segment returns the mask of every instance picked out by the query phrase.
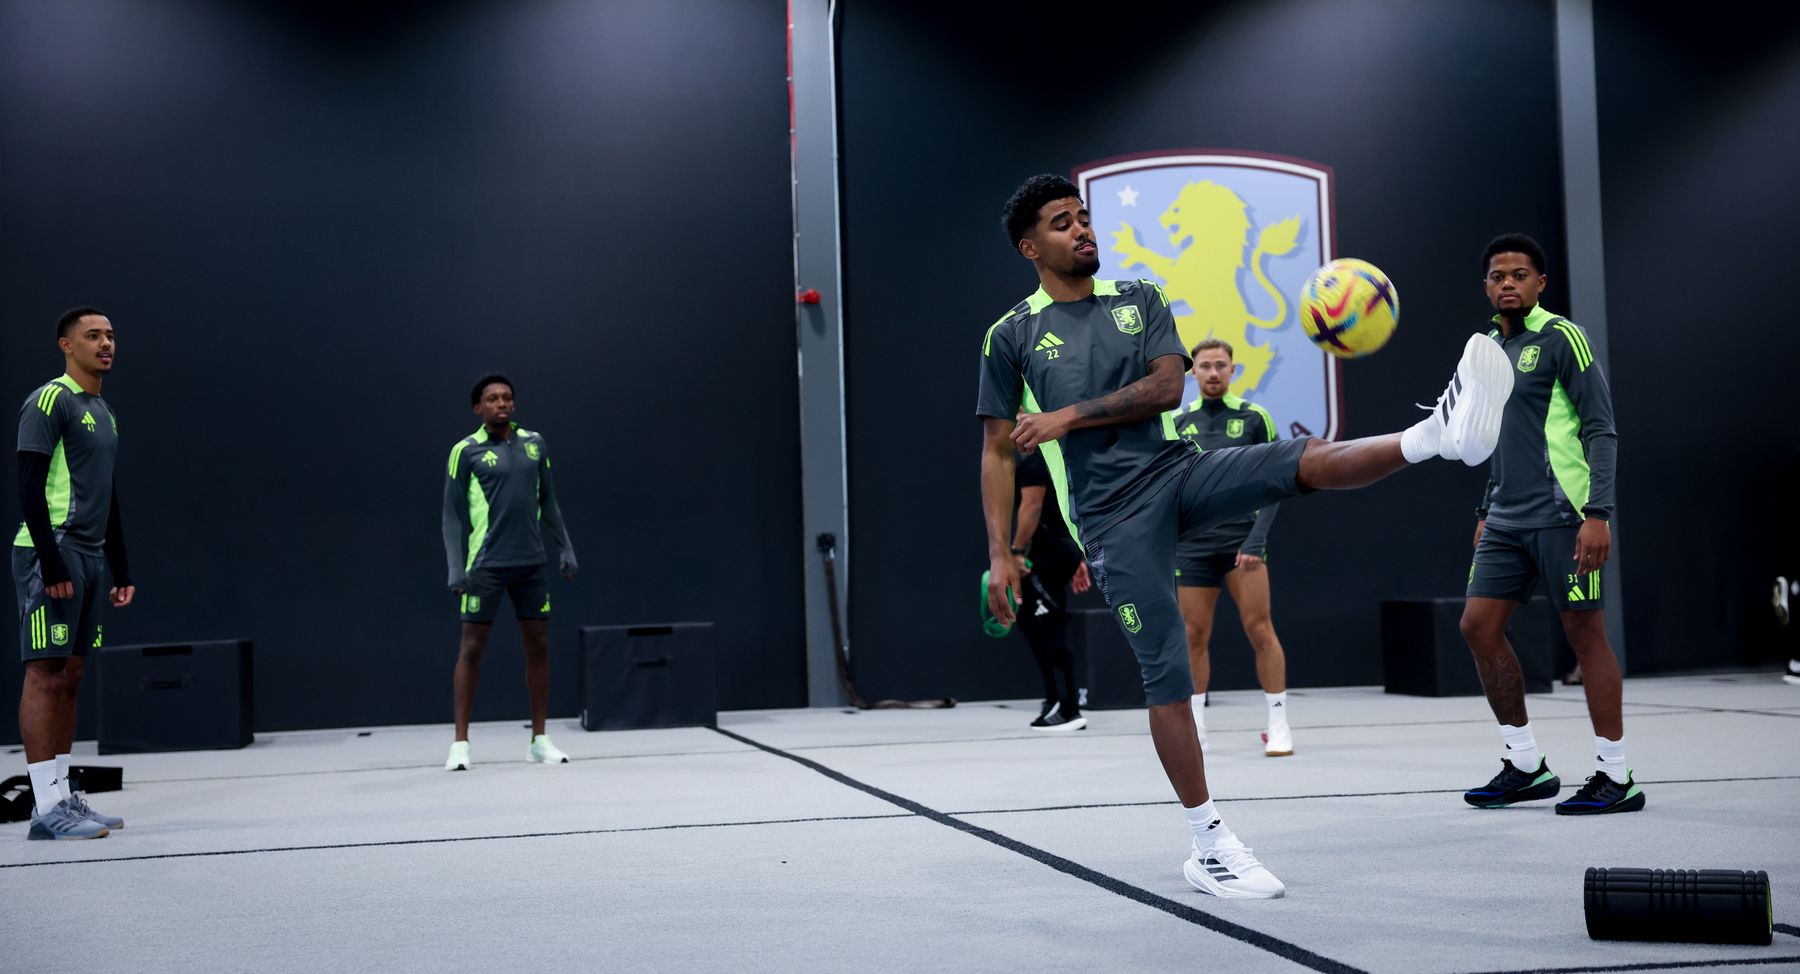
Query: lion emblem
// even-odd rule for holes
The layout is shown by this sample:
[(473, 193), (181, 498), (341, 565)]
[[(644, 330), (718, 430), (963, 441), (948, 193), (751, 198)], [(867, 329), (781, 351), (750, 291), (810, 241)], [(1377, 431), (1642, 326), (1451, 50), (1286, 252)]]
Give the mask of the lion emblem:
[[(1210, 181), (1186, 183), (1176, 199), (1158, 218), (1177, 256), (1170, 258), (1143, 245), (1129, 222), (1114, 232), (1114, 252), (1124, 257), (1123, 268), (1142, 267), (1161, 281), (1172, 303), (1185, 303), (1186, 313), (1175, 316), (1180, 339), (1187, 349), (1207, 337), (1219, 337), (1232, 345), (1241, 370), (1229, 389), (1242, 397), (1257, 389), (1264, 381), (1277, 355), (1272, 344), (1252, 342), (1253, 330), (1276, 329), (1286, 321), (1288, 308), (1284, 297), (1264, 273), (1265, 258), (1286, 256), (1296, 250), (1301, 224), (1299, 216), (1264, 225), (1257, 233), (1255, 248), (1246, 257), (1251, 221), (1246, 202), (1229, 188)], [(1275, 313), (1269, 318), (1254, 317), (1239, 286), (1238, 276), (1247, 263), (1256, 281), (1275, 302)]]

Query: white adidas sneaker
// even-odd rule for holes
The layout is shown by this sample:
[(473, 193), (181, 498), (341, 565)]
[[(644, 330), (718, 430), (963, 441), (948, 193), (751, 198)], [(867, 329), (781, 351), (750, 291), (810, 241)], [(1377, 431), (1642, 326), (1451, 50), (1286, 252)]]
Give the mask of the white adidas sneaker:
[(456, 741), (451, 745), (444, 769), (450, 771), (467, 771), (471, 768), (470, 747), (469, 741)]
[(528, 748), (527, 761), (533, 763), (556, 764), (564, 764), (569, 763), (569, 756), (555, 746), (547, 735), (537, 735), (532, 738)]
[(1265, 745), (1265, 755), (1271, 757), (1291, 756), (1294, 752), (1294, 747), (1291, 729), (1287, 723), (1271, 724), (1262, 735), (1262, 739)]
[(1278, 898), (1285, 895), (1285, 886), (1264, 867), (1235, 835), (1221, 826), (1223, 833), (1203, 850), (1196, 841), (1190, 857), (1184, 865), (1184, 876), (1195, 889), (1221, 898)]
[(1439, 429), (1439, 455), (1446, 459), (1459, 459), (1467, 465), (1476, 466), (1486, 461), (1497, 447), (1504, 408), (1513, 388), (1512, 363), (1499, 344), (1484, 334), (1478, 333), (1470, 336), (1451, 380), (1433, 408)]

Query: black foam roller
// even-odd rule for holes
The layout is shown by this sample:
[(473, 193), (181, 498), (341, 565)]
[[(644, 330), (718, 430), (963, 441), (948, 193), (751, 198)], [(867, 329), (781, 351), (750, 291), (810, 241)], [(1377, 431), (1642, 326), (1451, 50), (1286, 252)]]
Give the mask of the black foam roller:
[(1592, 939), (1769, 945), (1772, 941), (1773, 919), (1770, 885), (1766, 872), (1731, 870), (1657, 870), (1638, 868), (1587, 868), (1584, 883), (1584, 905), (1587, 928)]

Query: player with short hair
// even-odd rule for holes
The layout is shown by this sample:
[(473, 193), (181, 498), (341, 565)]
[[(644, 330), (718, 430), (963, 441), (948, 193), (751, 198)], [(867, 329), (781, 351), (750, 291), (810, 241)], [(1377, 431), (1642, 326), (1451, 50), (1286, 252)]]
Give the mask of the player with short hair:
[(560, 572), (568, 580), (578, 571), (576, 557), (555, 495), (548, 447), (542, 435), (514, 423), (514, 385), (505, 375), (488, 374), (477, 380), (470, 392), (471, 405), (483, 425), (451, 448), (443, 501), (442, 529), (449, 570), (448, 586), (460, 599), (462, 633), (453, 682), (455, 737), (446, 762), (446, 770), (468, 770), (471, 764), (468, 730), (480, 665), (503, 594), (510, 599), (521, 629), (531, 707), (532, 734), (525, 759), (535, 763), (561, 764), (569, 761), (545, 733), (548, 705), (550, 603), (543, 532), (548, 531), (560, 550)]
[(103, 378), (113, 370), (117, 339), (110, 318), (94, 307), (78, 307), (62, 314), (56, 331), (65, 362), (65, 374), (33, 391), (21, 405), (17, 444), (22, 522), (14, 541), (12, 567), (20, 616), (20, 643), (25, 672), (18, 717), (35, 805), (27, 838), (50, 840), (99, 838), (123, 827), (123, 820), (94, 811), (67, 781), (76, 723), (76, 705), (87, 653), (103, 646), (102, 606), (127, 607), (136, 597), (127, 560), (115, 474), (119, 435), (115, 414), (100, 394)]
[(1016, 451), (1043, 450), (1097, 585), (1124, 630), (1144, 677), (1152, 742), (1191, 825), (1192, 849), (1183, 873), (1194, 888), (1219, 896), (1265, 898), (1283, 895), (1285, 888), (1224, 824), (1211, 799), (1189, 700), (1192, 686), (1174, 576), (1176, 543), (1204, 526), (1313, 489), (1362, 487), (1427, 458), (1441, 456), (1479, 463), (1491, 451), (1512, 377), (1498, 346), (1481, 335), (1471, 336), (1452, 382), (1427, 417), (1402, 433), (1345, 442), (1294, 440), (1201, 453), (1175, 433), (1170, 411), (1179, 404), (1188, 362), (1164, 294), (1153, 282), (1096, 280), (1100, 262), (1089, 214), (1075, 186), (1060, 176), (1040, 175), (1027, 180), (1006, 203), (1002, 220), (1009, 242), (1036, 270), (1041, 286), (992, 325), (983, 339), (977, 413), (984, 425), (981, 486), (990, 557), (988, 608), (1000, 623), (1014, 620), (1007, 593), (1019, 590), (1019, 572), (1009, 547)]
[(1621, 674), (1604, 629), (1602, 568), (1610, 555), (1617, 445), (1609, 387), (1583, 328), (1543, 308), (1538, 300), (1548, 284), (1545, 254), (1538, 242), (1523, 234), (1505, 234), (1488, 243), (1483, 255), (1484, 288), (1494, 310), (1492, 338), (1504, 351), (1515, 374), (1475, 531), (1475, 550), (1461, 625), (1505, 744), (1502, 771), (1487, 784), (1464, 793), (1469, 805), (1492, 807), (1557, 796), (1561, 785), (1535, 740), (1526, 709), (1522, 671), (1504, 630), (1518, 603), (1529, 599), (1541, 576), (1560, 612), (1564, 631), (1577, 658), (1595, 735), (1596, 771), (1576, 794), (1555, 806), (1557, 814), (1580, 815), (1642, 810), (1645, 798), (1624, 758)]
[[(1294, 747), (1288, 716), (1285, 656), (1271, 620), (1267, 539), (1279, 505), (1269, 504), (1254, 512), (1210, 526), (1178, 544), (1176, 576), (1179, 607), (1185, 623), (1194, 693), (1190, 701), (1202, 747), (1207, 747), (1204, 713), (1210, 676), (1209, 640), (1221, 584), (1230, 591), (1255, 657), (1258, 680), (1264, 692), (1267, 717), (1263, 740), (1266, 757), (1292, 756)], [(1203, 451), (1277, 441), (1275, 422), (1267, 410), (1228, 391), (1235, 372), (1234, 349), (1224, 339), (1206, 338), (1191, 349), (1192, 371), (1202, 395), (1175, 417), (1176, 431)]]

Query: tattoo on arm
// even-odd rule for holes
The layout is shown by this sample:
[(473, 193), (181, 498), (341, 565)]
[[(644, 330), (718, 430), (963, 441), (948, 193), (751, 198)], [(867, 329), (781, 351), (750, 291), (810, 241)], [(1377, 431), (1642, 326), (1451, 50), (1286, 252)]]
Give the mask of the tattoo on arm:
[(1075, 406), (1076, 413), (1084, 419), (1119, 422), (1141, 419), (1158, 414), (1179, 403), (1182, 375), (1181, 357), (1174, 355), (1164, 355), (1151, 362), (1149, 373), (1144, 377), (1109, 395), (1081, 402)]

